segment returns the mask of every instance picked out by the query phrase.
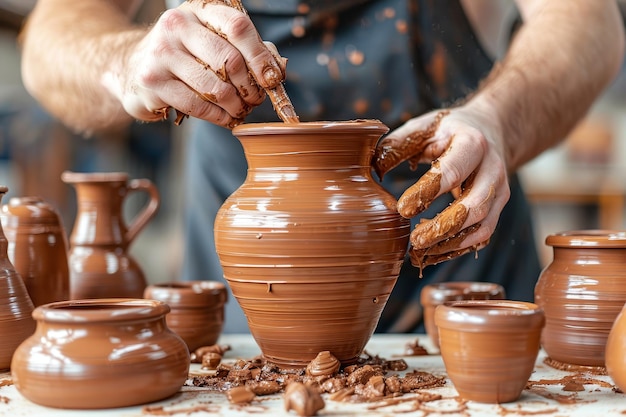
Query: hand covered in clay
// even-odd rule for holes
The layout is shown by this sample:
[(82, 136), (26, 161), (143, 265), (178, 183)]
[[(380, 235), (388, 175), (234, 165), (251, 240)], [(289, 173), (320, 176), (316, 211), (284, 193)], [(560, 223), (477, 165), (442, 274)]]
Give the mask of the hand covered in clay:
[(221, 1), (196, 1), (186, 1), (178, 8), (165, 11), (125, 60), (126, 66), (115, 75), (108, 73), (103, 80), (106, 87), (116, 95), (130, 115), (139, 120), (152, 121), (167, 118), (171, 107), (177, 110), (177, 124), (186, 116), (197, 117), (225, 127), (231, 128), (240, 123), (251, 110), (265, 99), (265, 88), (275, 88), (284, 80), (286, 60), (280, 57), (272, 44), (263, 42), (247, 14)]
[(374, 160), (374, 166), (379, 177), (408, 159), (412, 169), (416, 168), (418, 163), (431, 163), (431, 167), (415, 184), (405, 191), (398, 201), (398, 211), (403, 217), (410, 218), (425, 210), (434, 200), (443, 194), (452, 192), (456, 200), (432, 219), (421, 221), (412, 232), (410, 254), (412, 263), (420, 268), (447, 260), (486, 246), (498, 222), (499, 216), (510, 196), (510, 192), (502, 142), (492, 121), (482, 113), (465, 106), (453, 109), (432, 112), (409, 121), (388, 135), (379, 143)]

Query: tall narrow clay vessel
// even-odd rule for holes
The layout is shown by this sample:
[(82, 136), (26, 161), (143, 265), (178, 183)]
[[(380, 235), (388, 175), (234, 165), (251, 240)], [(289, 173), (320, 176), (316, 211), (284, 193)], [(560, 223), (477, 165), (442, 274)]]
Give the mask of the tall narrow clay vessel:
[(377, 140), (389, 129), (374, 119), (347, 122), (319, 122), (292, 124), (274, 123), (240, 125), (232, 132), (242, 143), (249, 166), (245, 183), (228, 198), (218, 213), (215, 224), (216, 248), (228, 283), (246, 315), (252, 333), (266, 359), (282, 366), (304, 366), (322, 351), (329, 351), (345, 364), (356, 361), (373, 332), (397, 278), (407, 248), (410, 224), (396, 212), (396, 200), (372, 178), (370, 165)]
[(553, 247), (554, 260), (542, 271), (535, 290), (535, 300), (545, 311), (546, 325), (542, 335), (542, 345), (552, 361), (557, 365), (604, 366), (606, 344), (612, 325), (626, 301), (626, 233), (606, 230), (579, 230), (550, 235), (546, 239), (546, 244)]
[[(147, 282), (140, 266), (128, 252), (129, 247), (137, 235), (155, 214), (159, 206), (159, 195), (155, 185), (149, 179), (137, 179), (129, 181), (127, 174), (118, 172), (104, 173), (85, 173), (65, 172), (61, 175), (63, 181), (74, 186), (77, 194), (78, 208), (74, 225), (70, 238), (69, 264), (70, 270), (70, 299), (121, 297), (142, 298)], [(149, 199), (147, 203), (127, 226), (123, 216), (123, 204), (128, 194), (139, 191), (148, 193)]]
[(5, 234), (9, 243), (8, 250), (8, 255), (11, 262), (24, 281), (29, 294), (35, 306), (69, 299), (69, 289), (68, 244), (65, 230), (60, 216), (55, 208), (39, 197), (27, 196), (11, 198), (8, 204), (2, 206), (0, 217)]
[[(34, 307), (23, 281), (10, 261), (7, 254), (8, 242), (0, 224), (0, 370), (9, 369), (14, 351), (22, 342), (35, 331), (35, 322), (32, 317)], [(0, 186), (0, 200), (8, 190), (7, 186)]]

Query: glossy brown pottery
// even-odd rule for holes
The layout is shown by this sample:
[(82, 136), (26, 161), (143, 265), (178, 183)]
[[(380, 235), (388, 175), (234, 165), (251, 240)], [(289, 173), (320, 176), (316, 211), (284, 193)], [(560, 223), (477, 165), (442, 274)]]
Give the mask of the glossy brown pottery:
[(607, 339), (613, 323), (626, 301), (626, 233), (614, 231), (589, 230), (567, 232), (551, 235), (546, 238), (546, 244), (553, 247), (554, 259), (542, 272), (535, 289), (535, 302), (544, 308), (546, 319), (546, 326), (542, 336), (542, 345), (552, 361), (562, 364), (570, 364), (584, 366), (604, 366), (604, 358)]
[(5, 234), (9, 243), (8, 250), (8, 256), (17, 271), (24, 281), (29, 294), (35, 306), (69, 299), (69, 271), (67, 254), (68, 250), (67, 235), (60, 216), (54, 207), (38, 197), (16, 197), (10, 199), (8, 204), (2, 206), (0, 217)]
[(610, 332), (607, 341), (605, 355), (605, 363), (607, 372), (614, 382), (622, 392), (626, 392), (626, 316), (625, 309), (623, 308), (615, 320)]
[(167, 328), (165, 317), (170, 310), (166, 304), (155, 300), (131, 299), (69, 300), (36, 307), (33, 315), (37, 322), (37, 331), (17, 348), (12, 363), (12, 375), (15, 386), (24, 397), (38, 404), (57, 408), (90, 409), (122, 407), (156, 401), (173, 395), (180, 389), (188, 376), (189, 354), (186, 346), (180, 337)]
[(447, 303), (436, 308), (435, 321), (439, 328), (440, 346), (441, 354), (449, 377), (460, 396), (464, 399), (484, 403), (503, 403), (518, 400), (534, 368), (540, 347), (541, 330), (545, 322), (543, 312), (536, 304), (509, 300), (467, 300)]
[(214, 281), (183, 281), (149, 285), (144, 292), (144, 298), (159, 300), (168, 304), (171, 310), (166, 319), (168, 327), (183, 339), (192, 353), (198, 347), (212, 345), (216, 343), (222, 331), (224, 320), (224, 307), (228, 297), (225, 284)]
[(468, 300), (505, 299), (505, 289), (500, 285), (495, 283), (459, 281), (457, 282), (451, 282), (435, 283), (424, 286), (420, 294), (424, 317), (424, 323), (426, 331), (433, 345), (438, 348), (439, 344), (438, 331), (434, 321), (435, 311), (437, 306), (451, 301)]
[(350, 122), (318, 122), (294, 124), (274, 123), (241, 125), (232, 130), (243, 146), (249, 166), (246, 182), (219, 209), (215, 224), (216, 248), (228, 283), (246, 315), (252, 333), (266, 359), (282, 366), (304, 366), (322, 351), (329, 351), (345, 364), (356, 361), (373, 332), (395, 283), (407, 248), (410, 224), (396, 212), (396, 200), (372, 178), (370, 165), (376, 142), (389, 129), (378, 121), (363, 120)]
[[(127, 173), (85, 173), (65, 172), (61, 175), (63, 181), (74, 186), (77, 194), (78, 210), (70, 240), (69, 264), (70, 270), (70, 299), (117, 297), (142, 298), (147, 282), (140, 266), (128, 252), (129, 247), (137, 235), (154, 215), (159, 207), (159, 194), (153, 183), (146, 179), (137, 179), (129, 181)], [(149, 197), (148, 202), (127, 226), (123, 216), (123, 204), (128, 194), (133, 192), (146, 192)]]
[[(31, 316), (34, 308), (33, 304), (22, 279), (10, 261), (8, 255), (8, 242), (0, 224), (0, 370), (5, 370), (9, 368), (13, 354), (18, 345), (33, 333), (35, 329), (35, 323)], [(5, 186), (0, 186), (0, 200), (9, 189)]]

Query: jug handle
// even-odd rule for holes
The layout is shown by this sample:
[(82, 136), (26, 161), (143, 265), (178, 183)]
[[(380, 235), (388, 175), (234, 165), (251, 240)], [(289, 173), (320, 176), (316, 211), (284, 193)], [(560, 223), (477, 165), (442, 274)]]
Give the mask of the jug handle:
[(130, 181), (127, 188), (129, 192), (143, 191), (149, 193), (149, 201), (146, 205), (134, 218), (128, 228), (126, 235), (126, 240), (130, 243), (143, 228), (147, 223), (155, 214), (160, 205), (160, 196), (157, 188), (149, 179), (135, 179)]

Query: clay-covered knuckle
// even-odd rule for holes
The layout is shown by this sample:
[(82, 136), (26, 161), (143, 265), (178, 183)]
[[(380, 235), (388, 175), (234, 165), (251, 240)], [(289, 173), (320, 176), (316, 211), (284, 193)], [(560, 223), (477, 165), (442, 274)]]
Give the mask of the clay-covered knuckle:
[(430, 205), (440, 193), (441, 189), (441, 175), (440, 173), (429, 170), (414, 184), (405, 191), (398, 201), (398, 211), (400, 215), (406, 218), (411, 218), (427, 209)]

